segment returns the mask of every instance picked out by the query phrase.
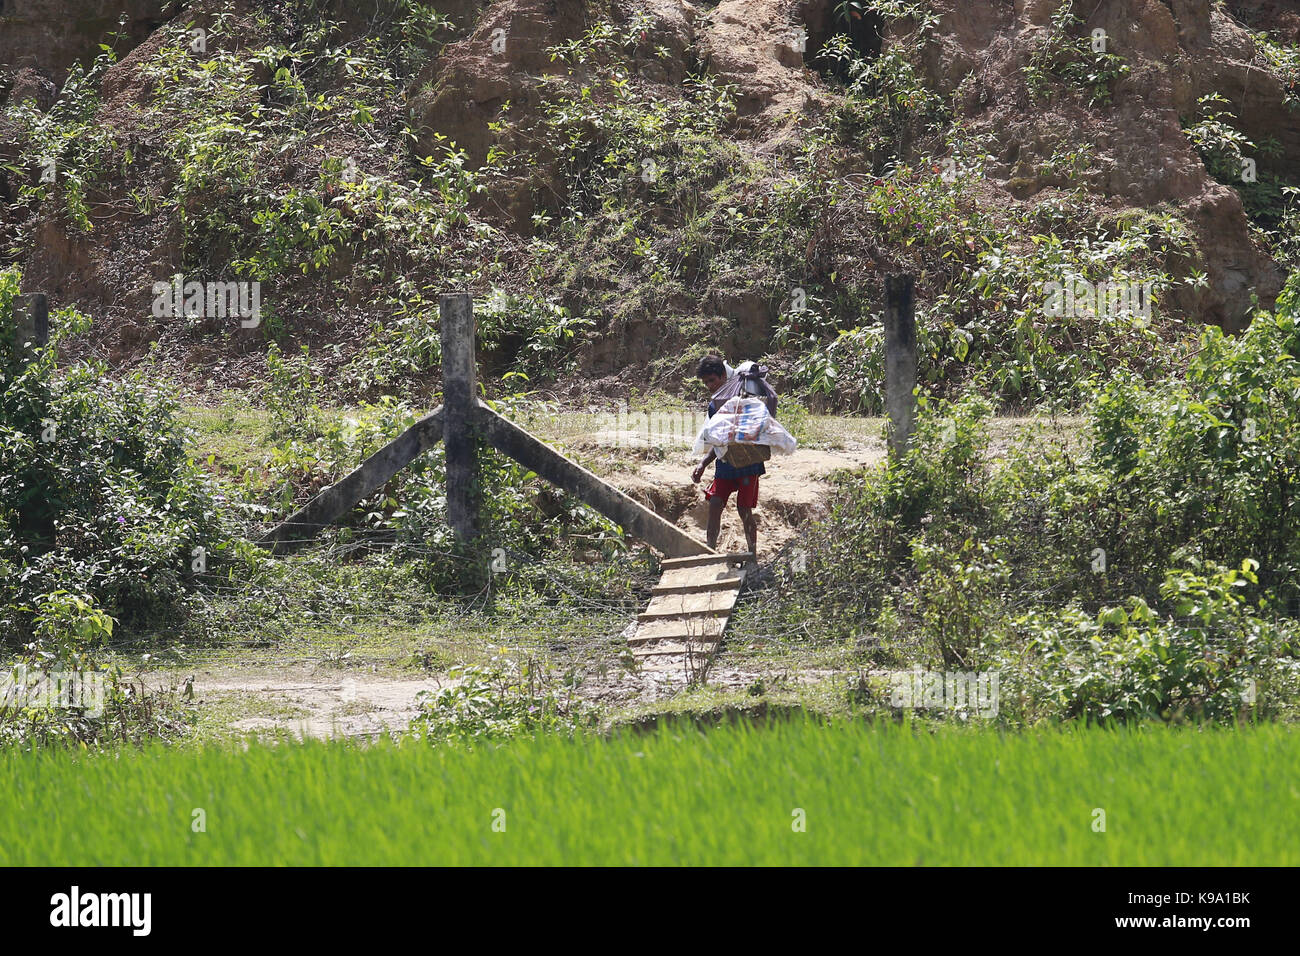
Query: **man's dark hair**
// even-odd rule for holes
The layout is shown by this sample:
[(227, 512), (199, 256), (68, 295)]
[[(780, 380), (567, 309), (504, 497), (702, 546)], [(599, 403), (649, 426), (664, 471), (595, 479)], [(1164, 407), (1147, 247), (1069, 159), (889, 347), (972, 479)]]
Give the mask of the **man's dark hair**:
[(726, 376), (726, 367), (723, 358), (715, 354), (709, 354), (702, 358), (699, 363), (697, 371), (697, 376), (701, 378), (714, 375), (725, 378)]

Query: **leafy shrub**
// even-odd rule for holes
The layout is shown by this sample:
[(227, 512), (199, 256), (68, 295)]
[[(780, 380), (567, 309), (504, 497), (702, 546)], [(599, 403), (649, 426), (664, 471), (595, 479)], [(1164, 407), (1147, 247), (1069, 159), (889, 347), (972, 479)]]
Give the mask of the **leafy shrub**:
[(836, 406), (871, 415), (880, 414), (884, 407), (884, 330), (878, 315), (871, 317), (871, 322), (851, 329), (837, 330), (828, 342), (821, 333), (805, 331), (799, 336), (794, 329), (806, 326), (800, 318), (800, 326), (787, 325), (778, 330), (775, 342), (779, 347), (791, 348), (797, 356), (791, 377), (807, 396)]
[(552, 379), (564, 373), (582, 331), (595, 325), (591, 319), (572, 315), (569, 309), (534, 295), (516, 295), (497, 290), (482, 307), (475, 309), (477, 332), (481, 347), (501, 366), (507, 366), (525, 378)]
[(1256, 168), (1259, 159), (1279, 156), (1283, 150), (1275, 138), (1267, 137), (1256, 143), (1235, 127), (1236, 120), (1226, 99), (1216, 91), (1198, 99), (1198, 113), (1195, 123), (1184, 121), (1186, 134), (1203, 159), (1207, 170), (1216, 180), (1235, 189), (1240, 195), (1246, 214), (1279, 259), (1294, 265), (1300, 246), (1300, 214), (1297, 210), (1300, 189), (1268, 171)]
[(1011, 572), (1003, 556), (991, 545), (966, 538), (959, 544), (947, 547), (916, 540), (913, 546), (913, 559), (918, 577), (916, 590), (919, 631), (923, 638), (922, 653), (940, 660), (947, 669), (972, 670), (985, 656), (985, 645), (994, 627), (1001, 621)]
[[(29, 747), (56, 744), (94, 745), (178, 736), (188, 721), (173, 694), (126, 682), (119, 667), (105, 667), (103, 655), (117, 620), (160, 623), (186, 606), (196, 547), (216, 552), (224, 547), (215, 494), (185, 455), (173, 401), (139, 374), (123, 382), (110, 381), (103, 366), (82, 364), (60, 371), (55, 360), (61, 335), (86, 327), (80, 316), (66, 310), (58, 315), (54, 343), (34, 351), (25, 367), (6, 362), (0, 399), (0, 635), (11, 651), (19, 651), (18, 663), (0, 683), (0, 744)], [(82, 683), (96, 682), (103, 694), (100, 709), (81, 701), (50, 702), (36, 693), (61, 674)], [(13, 303), (17, 274), (0, 272), (0, 326), (12, 348)]]
[[(956, 395), (971, 383), (1008, 403), (1081, 402), (1088, 379), (1128, 368), (1150, 382), (1175, 371), (1189, 338), (1181, 321), (1164, 313), (1161, 304), (1175, 283), (1198, 285), (1208, 280), (1196, 269), (1193, 231), (1174, 212), (1160, 212), (1100, 221), (1087, 217), (1064, 228), (1059, 221), (1040, 222), (1041, 209), (991, 211), (978, 198), (985, 160), (981, 144), (959, 131), (950, 136), (947, 158), (896, 164), (888, 174), (861, 187), (856, 195), (876, 225), (873, 241), (884, 240), (903, 250), (931, 289), (921, 291), (917, 317), (919, 372), (924, 381), (942, 395)], [(840, 323), (844, 309), (818, 293), (807, 295), (804, 309), (787, 313), (774, 341), (798, 352), (793, 374), (796, 386), (835, 405), (878, 414), (883, 404), (884, 372), (883, 328), (868, 304), (855, 310), (851, 323)], [(1145, 306), (1139, 309), (1066, 310), (1065, 315), (1050, 315), (1052, 283), (1071, 287), (1083, 282), (1143, 290)]]
[[(42, 172), (35, 184), (25, 183), (18, 188), (17, 203), (33, 210), (48, 199), (61, 199), (60, 211), (77, 231), (88, 232), (93, 229), (87, 193), (113, 172), (111, 160), (118, 132), (98, 122), (99, 90), (103, 75), (115, 62), (116, 56), (111, 46), (102, 44), (98, 55), (89, 68), (74, 62), (50, 111), (43, 111), (30, 101), (9, 104), (3, 113), (13, 121), (24, 144), (22, 154), (35, 158)], [(33, 218), (21, 232), (26, 232), (34, 222)], [(29, 236), (19, 234), (20, 244)], [(120, 161), (129, 164), (129, 154)], [(16, 173), (19, 167), (9, 166)]]
[(309, 348), (304, 345), (296, 355), (286, 359), (277, 343), (271, 342), (267, 350), (268, 380), (263, 398), (272, 420), (271, 438), (279, 439), (289, 438), (316, 439), (324, 427), (325, 418), (319, 405), (322, 387), (321, 377), (311, 368)]
[[(795, 575), (779, 606), (769, 610), (787, 630), (805, 630), (810, 619), (834, 636), (858, 639), (874, 631), (878, 613), (894, 589), (915, 572), (917, 559), (936, 567), (944, 562), (935, 551), (917, 551), (913, 544), (924, 531), (932, 541), (962, 542), (988, 515), (984, 455), (988, 438), (981, 423), (992, 413), (988, 401), (974, 396), (960, 402), (927, 401), (908, 454), (881, 469), (839, 477), (827, 517), (816, 524), (801, 545), (811, 558), (806, 569)], [(964, 656), (961, 650), (949, 647), (949, 655)], [(949, 646), (941, 637), (934, 646)]]
[(108, 747), (124, 744), (139, 745), (151, 740), (174, 740), (188, 734), (194, 713), (182, 704), (174, 690), (149, 688), (142, 682), (126, 681), (119, 667), (106, 668), (85, 660), (75, 671), (78, 681), (101, 680), (102, 696), (98, 708), (73, 700), (70, 706), (43, 698), (41, 688), (60, 675), (65, 680), (72, 671), (53, 668), (50, 662), (40, 662), (35, 670), (22, 663), (0, 678), (0, 747), (31, 749), (55, 746)]
[(1300, 510), (1292, 476), (1300, 466), (1300, 433), (1294, 417), (1294, 396), (1300, 380), (1300, 281), (1293, 277), (1274, 315), (1260, 313), (1243, 336), (1232, 340), (1215, 327), (1206, 330), (1184, 380), (1149, 388), (1120, 375), (1100, 392), (1093, 407), (1093, 450), (1085, 470), (1061, 480), (1051, 493), (1052, 511), (1058, 515), (1053, 535), (1109, 541), (1110, 566), (1121, 570), (1132, 583), (1150, 588), (1156, 583), (1145, 578), (1142, 569), (1159, 568), (1180, 548), (1226, 564), (1235, 564), (1245, 555), (1259, 560), (1264, 585), (1290, 600), (1300, 582)]
[(1091, 104), (1107, 104), (1111, 100), (1114, 82), (1131, 71), (1121, 56), (1112, 53), (1089, 37), (1071, 37), (1071, 32), (1081, 28), (1084, 22), (1075, 10), (1074, 0), (1062, 0), (1053, 13), (1050, 26), (1024, 68), (1025, 84), (1034, 95), (1041, 98), (1047, 93), (1054, 78), (1087, 92)]
[(1269, 689), (1269, 703), (1249, 712), (1276, 716), (1295, 707), (1296, 601), (1300, 590), (1300, 502), (1292, 477), (1300, 472), (1300, 436), (1292, 409), (1300, 386), (1300, 280), (1293, 278), (1273, 315), (1260, 313), (1248, 331), (1235, 340), (1208, 329), (1185, 374), (1153, 385), (1119, 374), (1095, 393), (1079, 448), (1027, 438), (995, 468), (987, 461), (987, 401), (922, 401), (915, 440), (906, 456), (841, 482), (829, 516), (801, 543), (816, 560), (764, 613), (786, 625), (818, 619), (813, 634), (854, 641), (879, 663), (895, 663), (901, 649), (923, 666), (1003, 668), (1004, 680), (1024, 678), (1018, 714), (1028, 720), (1043, 717), (1236, 719), (1246, 680)]
[(574, 673), (566, 674), (557, 689), (552, 676), (535, 660), (500, 659), (484, 666), (453, 668), (448, 675), (455, 683), (436, 692), (422, 692), (418, 697), (420, 712), (411, 722), (409, 732), (416, 738), (432, 743), (451, 742), (465, 744), (546, 732), (572, 733), (591, 722), (589, 712), (573, 697), (577, 679)]
[(837, 34), (829, 39), (818, 53), (818, 60), (828, 64), (848, 81), (847, 96), (838, 113), (836, 131), (839, 141), (860, 148), (870, 159), (873, 171), (881, 173), (893, 162), (910, 156), (913, 149), (927, 137), (941, 133), (951, 122), (952, 111), (943, 96), (928, 87), (913, 60), (915, 55), (910, 44), (893, 45), (878, 57), (870, 60), (858, 56), (852, 49), (847, 34)]
[(1003, 691), (1005, 700), (1019, 697), (1025, 719), (1046, 714), (1096, 721), (1204, 719), (1229, 723), (1246, 716), (1273, 716), (1291, 709), (1300, 686), (1300, 662), (1294, 660), (1299, 632), (1294, 622), (1267, 620), (1249, 608), (1239, 589), (1256, 581), (1253, 561), (1247, 560), (1235, 571), (1212, 565), (1169, 571), (1160, 590), (1162, 601), (1170, 607), (1170, 615), (1163, 617), (1140, 597), (1132, 597), (1122, 606), (1105, 607), (1092, 616), (1074, 607), (1055, 612), (1033, 611), (1012, 626), (1024, 648), (1009, 655), (1003, 673), (1015, 675)]
[[(110, 380), (103, 365), (82, 363), (61, 371), (55, 363), (59, 336), (9, 381), (0, 396), (0, 569), (0, 630), (10, 642), (32, 640), (44, 597), (61, 591), (84, 596), (88, 607), (123, 621), (164, 621), (182, 607), (198, 559), (200, 568), (225, 546), (218, 499), (203, 472), (187, 458), (174, 400), (141, 372), (121, 381)], [(64, 312), (56, 319), (75, 320), (75, 314)], [(0, 326), (11, 323), (10, 316), (0, 314)], [(84, 326), (63, 325), (62, 334)]]

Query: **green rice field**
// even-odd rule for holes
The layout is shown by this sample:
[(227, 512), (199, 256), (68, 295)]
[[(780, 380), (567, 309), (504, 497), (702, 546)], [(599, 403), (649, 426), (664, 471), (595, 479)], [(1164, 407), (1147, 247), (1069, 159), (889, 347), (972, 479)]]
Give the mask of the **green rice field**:
[(1223, 731), (1161, 728), (1129, 730), (1072, 729), (1018, 734), (799, 720), (730, 724), (702, 731), (683, 724), (611, 737), (525, 739), (469, 751), (410, 741), (401, 744), (289, 743), (95, 754), (51, 751), (0, 754), (0, 865), (27, 865), (864, 864), (887, 865), (1298, 865), (1300, 857), (1300, 734), (1282, 725), (1261, 725)]

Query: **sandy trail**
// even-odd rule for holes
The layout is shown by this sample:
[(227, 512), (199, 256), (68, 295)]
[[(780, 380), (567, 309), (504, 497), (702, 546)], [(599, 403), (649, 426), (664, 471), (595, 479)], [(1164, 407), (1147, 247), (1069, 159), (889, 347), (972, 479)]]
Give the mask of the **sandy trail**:
[(423, 691), (436, 691), (451, 682), (444, 678), (395, 678), (357, 672), (320, 669), (310, 665), (292, 665), (269, 675), (263, 667), (253, 674), (236, 668), (206, 668), (195, 671), (193, 689), (199, 707), (230, 708), (250, 715), (232, 720), (226, 726), (232, 732), (287, 732), (300, 738), (375, 737), (388, 730), (404, 730), (417, 712), (417, 696)]
[[(799, 448), (790, 456), (777, 456), (766, 463), (767, 472), (760, 478), (759, 501), (756, 512), (759, 522), (759, 561), (775, 552), (797, 535), (802, 528), (824, 512), (830, 487), (829, 476), (838, 471), (878, 464), (887, 454), (883, 442), (855, 443), (833, 451)], [(615, 472), (605, 476), (608, 481), (703, 540), (705, 536), (707, 509), (703, 494), (714, 472), (711, 464), (698, 486), (692, 484), (690, 475), (698, 461), (685, 446), (672, 449), (662, 461), (643, 461), (632, 471)], [(742, 527), (732, 498), (724, 515), (719, 546), (724, 551), (744, 551), (746, 546)], [(596, 437), (608, 440), (605, 433)]]

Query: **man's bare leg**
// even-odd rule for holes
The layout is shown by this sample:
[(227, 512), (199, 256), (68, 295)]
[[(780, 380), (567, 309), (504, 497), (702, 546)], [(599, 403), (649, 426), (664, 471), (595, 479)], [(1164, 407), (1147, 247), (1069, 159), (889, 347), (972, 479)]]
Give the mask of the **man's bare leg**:
[(707, 543), (710, 548), (716, 548), (719, 538), (722, 515), (725, 509), (726, 501), (718, 495), (708, 501), (709, 506), (707, 528)]
[(756, 564), (758, 523), (752, 508), (738, 506), (737, 510), (742, 522), (749, 552), (754, 555), (753, 559)]

